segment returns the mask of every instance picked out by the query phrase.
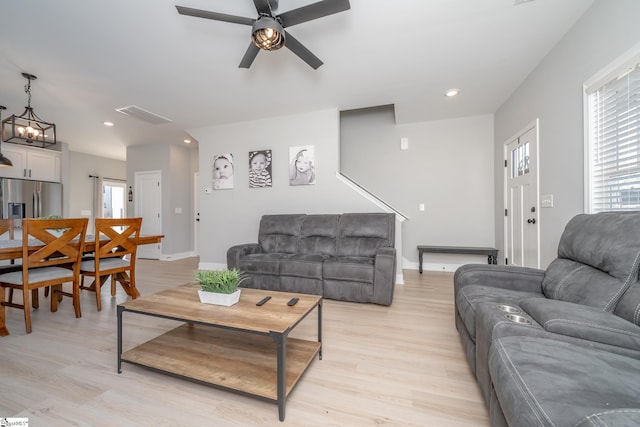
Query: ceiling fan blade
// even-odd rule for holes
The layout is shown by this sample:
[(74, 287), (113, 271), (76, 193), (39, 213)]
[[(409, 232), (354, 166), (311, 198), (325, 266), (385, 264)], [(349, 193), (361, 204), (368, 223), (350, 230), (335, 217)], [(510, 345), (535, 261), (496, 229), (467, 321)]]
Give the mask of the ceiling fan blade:
[(239, 68), (250, 68), (260, 49), (252, 43), (251, 42), (243, 57), (239, 66)]
[(350, 6), (349, 0), (324, 0), (312, 4), (288, 11), (278, 15), (284, 27), (288, 27), (319, 18), (344, 11), (349, 10)]
[(176, 8), (179, 14), (195, 17), (215, 20), (252, 26), (255, 21), (255, 19), (226, 14), (203, 10), (180, 6), (176, 5)]
[(315, 70), (316, 69), (323, 65), (323, 62), (303, 45), (288, 32), (286, 32), (285, 39), (285, 46)]
[(253, 0), (257, 11), (260, 14), (265, 14), (269, 16), (271, 16), (272, 15), (269, 0)]

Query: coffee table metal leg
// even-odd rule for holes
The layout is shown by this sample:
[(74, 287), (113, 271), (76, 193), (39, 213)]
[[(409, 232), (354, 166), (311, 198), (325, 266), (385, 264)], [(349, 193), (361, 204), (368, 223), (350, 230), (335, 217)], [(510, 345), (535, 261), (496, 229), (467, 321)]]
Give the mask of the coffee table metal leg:
[(285, 416), (286, 384), (286, 334), (272, 334), (273, 337), (276, 343), (277, 349), (277, 399), (279, 415), (279, 420), (284, 422)]
[(322, 300), (320, 300), (318, 304), (318, 309), (317, 307), (318, 313), (318, 341), (320, 345), (319, 350), (319, 360), (322, 360)]
[(117, 362), (117, 373), (121, 373), (122, 357), (121, 359), (122, 353), (122, 313), (124, 308), (120, 306), (117, 306), (117, 353), (118, 357)]

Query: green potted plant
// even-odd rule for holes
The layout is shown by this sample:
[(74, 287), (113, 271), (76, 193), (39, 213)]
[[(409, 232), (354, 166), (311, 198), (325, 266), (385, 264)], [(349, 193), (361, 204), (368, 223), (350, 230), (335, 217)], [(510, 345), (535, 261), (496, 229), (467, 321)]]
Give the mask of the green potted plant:
[(195, 279), (202, 289), (198, 291), (201, 303), (206, 303), (219, 305), (230, 306), (238, 302), (240, 295), (240, 290), (238, 286), (246, 277), (243, 273), (236, 269), (230, 270), (198, 270)]

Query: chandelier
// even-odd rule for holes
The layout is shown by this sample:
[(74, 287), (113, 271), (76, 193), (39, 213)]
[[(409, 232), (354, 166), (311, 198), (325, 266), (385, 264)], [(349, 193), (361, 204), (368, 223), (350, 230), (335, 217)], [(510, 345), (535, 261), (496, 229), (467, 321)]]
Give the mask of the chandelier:
[[(0, 167), (12, 167), (13, 165), (11, 161), (11, 160), (6, 157), (0, 152)], [(0, 105), (0, 121), (1, 119), (1, 114), (3, 110), (6, 110), (6, 107)]]
[(5, 142), (12, 142), (30, 145), (39, 145), (43, 148), (47, 145), (56, 145), (56, 124), (45, 122), (36, 115), (31, 105), (31, 81), (37, 79), (37, 76), (27, 73), (21, 73), (26, 80), (25, 91), (28, 97), (28, 102), (24, 112), (19, 116), (13, 115), (2, 121), (2, 140)]

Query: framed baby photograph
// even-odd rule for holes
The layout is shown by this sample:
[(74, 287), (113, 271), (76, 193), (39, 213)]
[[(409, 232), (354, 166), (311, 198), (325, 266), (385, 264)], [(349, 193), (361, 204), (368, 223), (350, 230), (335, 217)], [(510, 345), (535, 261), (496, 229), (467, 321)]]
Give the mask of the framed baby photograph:
[(257, 188), (272, 187), (272, 150), (257, 150), (249, 152), (249, 188)]
[(226, 189), (233, 189), (234, 169), (233, 155), (230, 153), (226, 153), (213, 156), (212, 164), (213, 189), (217, 190)]
[(289, 182), (291, 186), (306, 185), (310, 185), (315, 184), (315, 166), (314, 145), (308, 146), (289, 147)]

